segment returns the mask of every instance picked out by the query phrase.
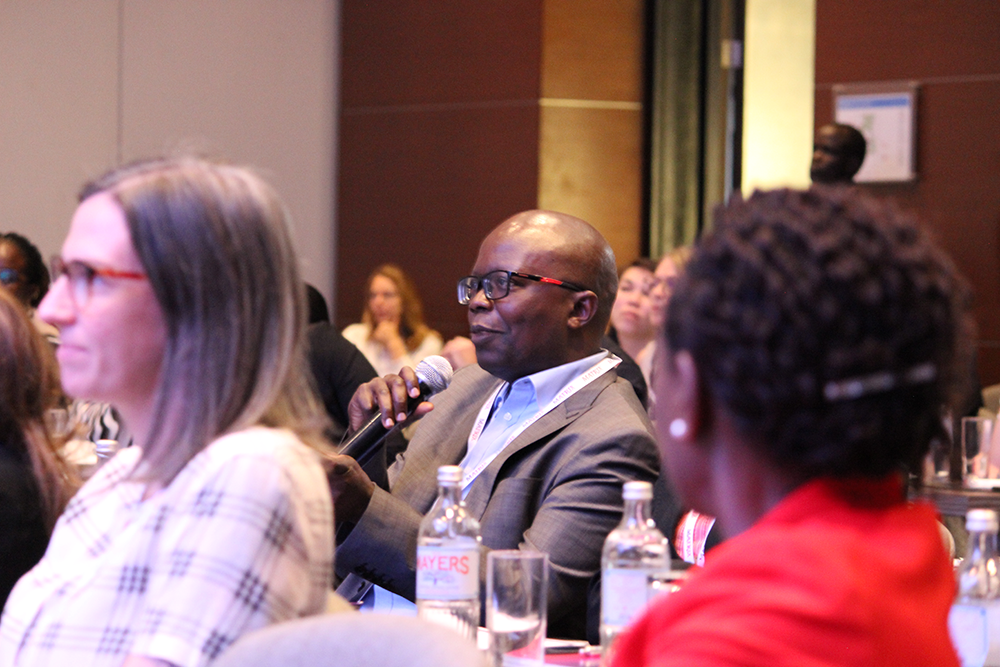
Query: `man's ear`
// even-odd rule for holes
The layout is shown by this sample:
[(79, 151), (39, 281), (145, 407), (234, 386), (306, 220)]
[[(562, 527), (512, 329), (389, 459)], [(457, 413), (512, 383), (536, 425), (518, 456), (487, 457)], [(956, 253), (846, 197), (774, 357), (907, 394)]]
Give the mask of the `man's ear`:
[(568, 327), (576, 329), (583, 328), (593, 319), (597, 312), (598, 306), (598, 296), (593, 292), (588, 290), (574, 293), (572, 307), (568, 320)]

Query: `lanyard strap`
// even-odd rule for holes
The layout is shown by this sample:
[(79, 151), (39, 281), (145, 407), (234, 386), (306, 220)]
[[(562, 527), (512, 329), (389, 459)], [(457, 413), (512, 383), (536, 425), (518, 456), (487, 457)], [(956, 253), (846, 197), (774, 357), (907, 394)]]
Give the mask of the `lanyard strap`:
[[(508, 436), (503, 445), (474, 468), (463, 472), (462, 488), (464, 492), (484, 469), (517, 437), (539, 419), (596, 379), (620, 364), (622, 360), (614, 355), (609, 355), (564, 386), (548, 404), (519, 426)], [(504, 385), (502, 382), (484, 403), (475, 422), (468, 439), (467, 454), (476, 446), (484, 429), (497, 397)]]

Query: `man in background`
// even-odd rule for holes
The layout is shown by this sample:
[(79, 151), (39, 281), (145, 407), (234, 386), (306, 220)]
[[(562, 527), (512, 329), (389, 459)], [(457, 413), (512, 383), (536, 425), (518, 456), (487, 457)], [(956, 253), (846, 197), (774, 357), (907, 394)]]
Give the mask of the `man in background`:
[(861, 167), (866, 153), (866, 141), (861, 132), (852, 126), (839, 123), (833, 123), (822, 126), (817, 132), (810, 171), (810, 176), (813, 183), (832, 185), (853, 183), (855, 175)]

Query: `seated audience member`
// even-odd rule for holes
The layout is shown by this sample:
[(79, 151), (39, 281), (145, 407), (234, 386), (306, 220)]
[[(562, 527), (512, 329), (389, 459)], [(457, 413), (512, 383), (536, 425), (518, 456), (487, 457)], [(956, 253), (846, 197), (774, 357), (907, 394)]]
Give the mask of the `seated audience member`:
[(281, 202), (271, 188), (248, 170), (190, 158), (145, 161), (114, 170), (84, 187), (60, 256), (53, 261), (53, 286), (39, 307), (40, 316), (60, 329), (61, 343), (57, 353), (64, 389), (73, 395), (115, 404), (134, 435), (135, 446), (122, 450), (84, 485), (58, 520), (45, 556), (14, 588), (0, 622), (0, 666), (84, 665), (137, 667), (207, 665), (243, 633), (276, 622), (323, 611), (331, 581), (333, 541), (331, 500), (319, 453), (327, 449), (321, 432), (327, 422), (307, 380), (304, 353), (305, 302)]
[(670, 301), (663, 340), (654, 365), (657, 422), (665, 468), (681, 498), (696, 509), (717, 517), (729, 539), (707, 555), (706, 565), (677, 592), (656, 601), (619, 642), (613, 666), (830, 666), (887, 665), (940, 667), (958, 664), (948, 636), (947, 618), (956, 586), (931, 505), (906, 503), (904, 471), (919, 466), (932, 438), (940, 432), (942, 408), (953, 399), (969, 344), (969, 293), (948, 258), (909, 220), (890, 207), (848, 190), (762, 191), (717, 210), (713, 231), (699, 243)]
[(334, 442), (339, 441), (346, 430), (348, 422), (348, 406), (354, 393), (360, 385), (378, 376), (363, 354), (328, 322), (319, 322), (309, 326), (307, 330), (309, 363), (320, 397), (333, 424), (327, 435)]
[(29, 320), (21, 304), (10, 294), (0, 289), (0, 610), (17, 580), (42, 558), (54, 523), (78, 485), (78, 476), (71, 466), (65, 462), (58, 450), (60, 443), (51, 434), (46, 417), (48, 410), (54, 407), (59, 397), (58, 372), (52, 350)]
[(403, 366), (414, 366), (428, 356), (438, 354), (442, 348), (442, 340), (440, 335), (424, 323), (422, 304), (412, 281), (399, 267), (391, 264), (383, 264), (373, 271), (366, 284), (366, 299), (361, 323), (350, 325), (343, 330), (343, 336), (361, 350), (379, 375), (398, 373)]
[[(35, 327), (53, 347), (59, 345), (59, 330), (38, 318), (36, 309), (49, 288), (50, 276), (39, 251), (27, 238), (15, 233), (0, 234), (0, 287), (8, 287), (26, 308)], [(118, 439), (124, 444), (129, 441), (129, 436), (121, 427), (119, 417), (111, 407), (105, 403), (84, 401), (63, 395), (57, 408), (66, 410), (68, 432), (54, 435), (86, 439), (95, 442), (100, 439)]]
[(655, 282), (654, 273), (656, 266), (650, 259), (640, 259), (633, 262), (623, 270), (619, 278), (617, 295), (611, 315), (609, 335), (642, 369), (645, 382), (649, 385), (650, 379), (648, 372), (651, 363), (644, 358), (652, 355), (654, 335), (656, 330), (651, 317), (651, 303), (650, 292)]
[(832, 123), (823, 126), (817, 131), (814, 143), (814, 150), (810, 170), (810, 177), (813, 183), (829, 185), (848, 185), (853, 183), (856, 173), (860, 170), (866, 154), (866, 141), (863, 134), (853, 126), (837, 123)]
[[(657, 264), (654, 273), (654, 281), (649, 293), (650, 299), (650, 318), (655, 329), (659, 330), (663, 325), (667, 304), (678, 280), (692, 254), (693, 246), (678, 246), (663, 256)], [(656, 341), (654, 336), (650, 350), (654, 349)]]
[(35, 310), (48, 290), (50, 278), (48, 270), (37, 247), (25, 237), (14, 232), (0, 233), (0, 289), (7, 289), (23, 304), (37, 329), (53, 344), (58, 344), (58, 330), (37, 318)]
[(308, 314), (307, 323), (311, 325), (323, 322), (329, 323), (330, 321), (328, 306), (325, 299), (316, 287), (308, 283), (305, 284), (306, 291)]
[[(414, 416), (423, 416), (408, 447), (388, 472), (390, 492), (375, 485), (350, 457), (336, 456), (330, 478), (338, 518), (349, 523), (337, 530), (349, 533), (337, 550), (337, 573), (350, 576), (343, 586), (352, 586), (357, 575), (412, 601), (415, 588), (414, 558), (417, 527), (435, 499), (437, 467), (457, 463), (466, 469), (463, 493), (470, 512), (480, 521), (484, 548), (480, 576), (484, 579), (486, 552), (491, 549), (535, 549), (549, 553), (551, 565), (548, 592), (549, 633), (553, 636), (582, 637), (585, 631), (587, 582), (599, 570), (603, 540), (622, 518), (622, 483), (632, 480), (654, 481), (660, 466), (649, 422), (630, 385), (616, 376), (616, 359), (600, 348), (615, 296), (617, 279), (613, 253), (604, 238), (584, 221), (561, 213), (529, 210), (501, 223), (482, 243), (471, 275), (459, 281), (459, 302), (468, 307), (468, 320), (479, 363), (458, 370), (450, 387), (417, 408)], [(356, 428), (380, 410), (387, 427), (399, 420), (409, 392), (417, 391), (413, 369), (404, 368), (399, 376), (391, 375), (362, 386), (350, 404), (351, 428)], [(400, 437), (398, 425), (387, 437)]]

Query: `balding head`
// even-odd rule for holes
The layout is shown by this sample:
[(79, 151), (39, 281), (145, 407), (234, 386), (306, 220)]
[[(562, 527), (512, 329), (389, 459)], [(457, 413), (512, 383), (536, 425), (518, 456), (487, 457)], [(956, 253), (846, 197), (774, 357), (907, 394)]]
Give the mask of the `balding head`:
[(810, 171), (811, 180), (816, 183), (827, 184), (840, 184), (851, 183), (862, 165), (866, 152), (866, 140), (860, 131), (848, 124), (832, 123), (823, 126), (817, 132), (814, 144), (814, 151)]
[(513, 276), (509, 296), (494, 300), (487, 299), (481, 290), (469, 303), (470, 332), (482, 366), (500, 378), (511, 380), (595, 353), (609, 319), (617, 287), (617, 279), (614, 254), (602, 235), (586, 222), (569, 215), (548, 211), (529, 211), (515, 215), (494, 229), (483, 242), (472, 274), (480, 278), (493, 271), (512, 271), (574, 284), (585, 290), (566, 289), (554, 284)]

